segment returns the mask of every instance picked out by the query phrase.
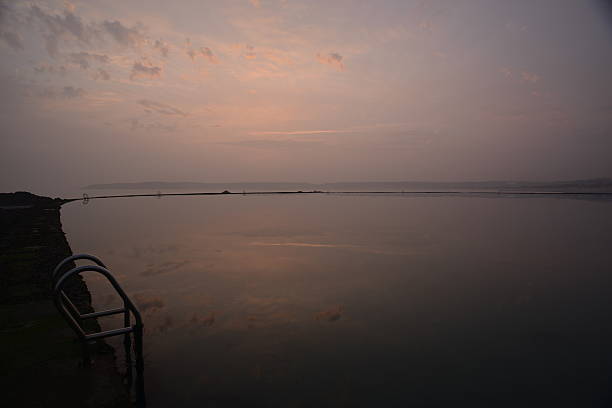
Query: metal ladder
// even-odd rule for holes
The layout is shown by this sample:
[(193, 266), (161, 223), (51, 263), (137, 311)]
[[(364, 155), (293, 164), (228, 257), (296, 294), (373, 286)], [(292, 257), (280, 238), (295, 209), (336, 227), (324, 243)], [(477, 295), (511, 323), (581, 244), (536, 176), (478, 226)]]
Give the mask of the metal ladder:
[[(53, 299), (56, 307), (74, 331), (81, 342), (83, 353), (83, 365), (88, 368), (91, 364), (88, 342), (113, 336), (124, 335), (124, 343), (127, 372), (128, 386), (131, 387), (132, 381), (132, 368), (131, 349), (132, 342), (130, 334), (134, 335), (134, 349), (137, 377), (136, 391), (138, 404), (144, 407), (144, 386), (143, 373), (144, 369), (143, 348), (143, 325), (140, 313), (114, 277), (99, 258), (88, 254), (78, 254), (66, 258), (58, 264), (52, 273)], [(85, 272), (95, 272), (104, 276), (109, 282), (123, 301), (123, 307), (98, 312), (81, 314), (65, 292), (64, 287), (70, 278)], [(87, 319), (113, 315), (124, 314), (124, 323), (122, 328), (92, 333), (86, 333), (80, 322)], [(78, 260), (86, 260), (93, 261), (95, 265), (77, 266), (65, 272), (59, 273), (64, 267)], [(134, 316), (135, 323), (131, 325), (131, 315)]]

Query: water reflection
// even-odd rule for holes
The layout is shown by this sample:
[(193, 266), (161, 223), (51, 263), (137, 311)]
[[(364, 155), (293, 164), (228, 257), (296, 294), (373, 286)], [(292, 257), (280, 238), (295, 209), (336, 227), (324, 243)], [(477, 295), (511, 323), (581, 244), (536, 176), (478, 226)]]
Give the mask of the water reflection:
[(324, 311), (317, 313), (315, 319), (317, 320), (333, 322), (339, 320), (342, 315), (344, 311), (344, 306), (340, 305)]
[(142, 343), (135, 345), (134, 349), (136, 354), (134, 364), (132, 360), (132, 342), (131, 337), (126, 335), (123, 340), (125, 364), (125, 383), (130, 393), (133, 391), (133, 401), (136, 407), (140, 408), (144, 408), (147, 406), (146, 401), (146, 395), (144, 375), (144, 369), (145, 365), (142, 353)]
[[(258, 197), (234, 196), (92, 201), (89, 206), (64, 206), (62, 220), (73, 250), (101, 254), (145, 314), (148, 406), (188, 406), (445, 406), (460, 402), (475, 406), (553, 405), (558, 406), (596, 406), (605, 393), (607, 373), (601, 359), (611, 357), (607, 348), (612, 338), (609, 299), (612, 229), (612, 206), (607, 202), (534, 198), (394, 197), (299, 196)], [(104, 301), (105, 288), (93, 280), (88, 282), (97, 299)]]

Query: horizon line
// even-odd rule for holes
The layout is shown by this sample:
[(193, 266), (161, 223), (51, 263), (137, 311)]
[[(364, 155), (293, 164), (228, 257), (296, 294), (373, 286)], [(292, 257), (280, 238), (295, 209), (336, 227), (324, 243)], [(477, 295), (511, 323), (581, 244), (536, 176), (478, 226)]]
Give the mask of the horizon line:
[(585, 178), (567, 179), (554, 179), (550, 180), (534, 179), (501, 179), (465, 180), (461, 181), (453, 180), (432, 181), (426, 180), (384, 180), (362, 181), (330, 181), (322, 182), (300, 181), (165, 181), (157, 180), (124, 182), (122, 181), (116, 182), (106, 182), (89, 184), (80, 188), (85, 188), (93, 186), (116, 185), (158, 184), (296, 184), (319, 185), (342, 184), (370, 184), (393, 183), (419, 183), (438, 184), (447, 183), (451, 184), (474, 183), (556, 183), (601, 181), (612, 182), (612, 176), (607, 177), (602, 177)]

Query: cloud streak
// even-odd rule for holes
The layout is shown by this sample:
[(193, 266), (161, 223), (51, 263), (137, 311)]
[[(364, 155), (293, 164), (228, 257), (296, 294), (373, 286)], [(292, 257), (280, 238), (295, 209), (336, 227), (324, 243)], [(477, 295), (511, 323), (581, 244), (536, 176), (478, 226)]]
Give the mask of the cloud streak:
[(345, 68), (343, 62), (343, 56), (335, 52), (327, 54), (323, 54), (319, 53), (316, 55), (317, 60), (322, 64), (328, 65), (333, 67), (342, 72)]
[(135, 118), (126, 120), (130, 126), (130, 130), (133, 131), (141, 130), (152, 131), (171, 132), (176, 130), (176, 125), (172, 124), (166, 124), (158, 122), (142, 122), (140, 119)]
[(165, 115), (174, 116), (187, 116), (187, 113), (179, 109), (166, 104), (144, 99), (138, 101), (138, 105), (139, 104), (144, 107), (146, 112), (153, 112)]
[(524, 71), (521, 73), (521, 77), (524, 82), (537, 83), (540, 79), (540, 78), (537, 74)]
[(65, 86), (60, 89), (52, 87), (48, 87), (41, 90), (38, 95), (42, 97), (54, 99), (74, 99), (83, 97), (85, 95), (85, 91), (81, 88), (70, 86)]
[(24, 47), (23, 42), (19, 34), (7, 31), (0, 31), (0, 40), (4, 41), (9, 47), (15, 51), (23, 51)]
[(53, 65), (43, 63), (33, 67), (33, 71), (38, 74), (47, 74), (45, 73), (53, 74), (57, 73), (63, 76), (67, 73), (67, 69), (64, 65), (58, 66), (57, 67)]
[(206, 59), (211, 63), (218, 63), (218, 60), (212, 51), (209, 47), (202, 47), (198, 49), (196, 49), (189, 47), (186, 51), (187, 55), (189, 56), (192, 61), (195, 61), (196, 57), (200, 56), (205, 58)]
[(150, 62), (145, 60), (146, 61), (137, 61), (133, 64), (132, 69), (130, 76), (130, 80), (134, 80), (138, 78), (152, 79), (156, 79), (161, 77), (162, 71), (162, 67), (156, 66)]
[(345, 130), (307, 130), (285, 131), (257, 131), (248, 133), (251, 135), (298, 135), (321, 134), (347, 133), (352, 132), (352, 130), (349, 130), (343, 129)]
[(88, 69), (92, 63), (106, 64), (110, 62), (110, 58), (106, 55), (100, 54), (91, 54), (87, 52), (79, 52), (77, 53), (72, 53), (68, 55), (68, 61), (77, 65), (82, 69)]
[(125, 46), (140, 46), (145, 40), (144, 34), (141, 34), (137, 28), (129, 28), (123, 25), (120, 21), (115, 20), (113, 21), (104, 21), (102, 24), (102, 28), (119, 44)]
[(540, 76), (534, 73), (526, 71), (516, 72), (506, 67), (503, 67), (498, 70), (504, 77), (508, 79), (512, 79), (523, 82), (535, 84), (542, 78)]
[(304, 140), (260, 140), (246, 140), (233, 142), (219, 143), (221, 144), (240, 147), (260, 149), (283, 149), (306, 148), (313, 148), (322, 145), (322, 142), (318, 141)]
[(98, 69), (98, 70), (95, 74), (94, 72), (93, 78), (96, 80), (104, 80), (106, 81), (111, 79), (111, 77), (109, 73), (106, 70), (102, 69)]
[[(49, 55), (54, 58), (60, 54), (60, 45), (73, 39), (82, 44), (89, 45), (95, 42), (104, 42), (104, 37), (110, 37), (116, 43), (125, 47), (139, 47), (147, 42), (146, 37), (137, 26), (133, 27), (128, 27), (118, 20), (105, 20), (100, 23), (96, 22), (86, 22), (79, 16), (74, 13), (74, 7), (66, 7), (61, 14), (48, 12), (34, 4), (27, 11), (26, 23), (30, 21), (38, 24), (45, 43), (45, 47)], [(19, 46), (10, 35), (7, 40), (15, 46)], [(167, 48), (160, 42), (161, 52), (167, 54)]]
[(80, 17), (76, 15), (69, 10), (65, 10), (63, 14), (51, 14), (46, 12), (34, 4), (28, 11), (28, 17), (39, 24), (44, 31), (43, 36), (45, 40), (45, 47), (49, 55), (54, 58), (58, 56), (59, 52), (59, 39), (74, 39), (85, 44), (89, 44), (91, 39), (95, 36), (96, 31), (93, 26), (85, 24)]
[(158, 50), (163, 57), (167, 58), (169, 54), (169, 45), (165, 42), (161, 40), (155, 40), (155, 41), (153, 45), (154, 49)]

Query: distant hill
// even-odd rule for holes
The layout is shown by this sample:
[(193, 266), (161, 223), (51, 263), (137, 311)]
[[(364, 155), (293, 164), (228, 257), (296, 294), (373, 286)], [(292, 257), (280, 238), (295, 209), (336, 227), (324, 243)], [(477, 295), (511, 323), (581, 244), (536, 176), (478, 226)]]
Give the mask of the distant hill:
[(162, 191), (175, 190), (185, 190), (203, 192), (213, 192), (227, 190), (235, 192), (243, 191), (311, 191), (315, 190), (328, 191), (470, 191), (500, 191), (585, 192), (612, 192), (612, 179), (608, 178), (544, 182), (542, 181), (491, 181), (449, 182), (423, 182), (411, 181), (389, 182), (342, 182), (318, 184), (294, 182), (262, 182), (228, 183), (180, 182), (162, 182), (158, 181), (127, 183), (94, 184), (84, 187), (84, 189), (95, 190), (156, 190)]

